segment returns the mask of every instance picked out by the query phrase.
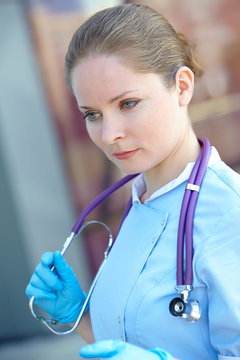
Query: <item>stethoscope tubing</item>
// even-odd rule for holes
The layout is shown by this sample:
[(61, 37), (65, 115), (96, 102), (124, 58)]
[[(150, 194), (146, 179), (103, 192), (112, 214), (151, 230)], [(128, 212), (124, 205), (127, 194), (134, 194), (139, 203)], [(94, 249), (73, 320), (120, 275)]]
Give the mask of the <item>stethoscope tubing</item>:
[[(193, 279), (193, 269), (192, 265), (193, 255), (193, 226), (195, 210), (199, 194), (199, 191), (194, 191), (186, 188), (185, 191), (182, 203), (179, 220), (179, 225), (177, 243), (177, 285), (192, 285)], [(195, 163), (192, 171), (190, 176), (188, 180), (188, 184), (192, 184), (197, 186), (201, 188), (202, 183), (206, 170), (209, 159), (210, 153), (210, 146), (209, 141), (205, 138), (198, 137), (198, 139), (202, 146), (202, 150), (200, 155)], [(186, 260), (185, 279), (184, 276), (184, 232), (186, 235), (186, 244), (185, 248), (186, 254)]]
[(97, 196), (83, 211), (79, 216), (76, 221), (72, 229), (72, 232), (77, 235), (84, 221), (88, 214), (92, 212), (99, 204), (114, 192), (128, 182), (137, 176), (139, 174), (132, 174), (126, 176), (118, 181), (116, 183), (109, 187)]
[[(190, 190), (185, 189), (183, 200), (181, 206), (179, 221), (178, 229), (177, 246), (177, 285), (183, 285), (184, 283), (183, 277), (184, 277), (183, 273), (183, 269), (184, 247), (184, 235), (186, 223), (186, 217), (188, 209), (188, 207), (192, 191)], [(193, 168), (190, 176), (188, 180), (188, 183), (194, 183), (197, 173), (198, 168), (200, 164), (202, 156), (202, 151), (201, 153), (195, 164)]]

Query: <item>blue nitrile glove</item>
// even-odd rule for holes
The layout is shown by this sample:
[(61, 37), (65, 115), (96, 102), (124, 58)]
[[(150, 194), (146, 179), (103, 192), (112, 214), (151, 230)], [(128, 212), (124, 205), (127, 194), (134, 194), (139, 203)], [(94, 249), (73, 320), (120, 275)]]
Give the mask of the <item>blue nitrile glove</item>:
[(81, 357), (88, 358), (110, 358), (114, 360), (174, 360), (174, 358), (167, 352), (159, 348), (151, 350), (146, 350), (134, 345), (118, 340), (106, 340), (104, 341), (100, 341), (93, 344), (88, 345), (82, 348), (79, 353)]
[[(37, 266), (26, 289), (26, 295), (30, 297), (35, 296), (34, 302), (50, 315), (52, 317), (63, 323), (68, 323), (76, 321), (87, 295), (81, 290), (81, 289), (77, 279), (71, 268), (67, 263), (59, 251), (55, 252), (56, 253), (47, 252), (42, 255), (41, 262)], [(53, 265), (55, 267), (54, 271), (50, 271)]]

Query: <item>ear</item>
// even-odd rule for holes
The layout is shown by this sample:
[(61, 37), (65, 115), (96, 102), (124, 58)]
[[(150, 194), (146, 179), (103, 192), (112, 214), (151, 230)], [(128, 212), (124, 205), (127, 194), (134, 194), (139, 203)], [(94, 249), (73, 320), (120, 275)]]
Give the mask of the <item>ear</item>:
[(175, 80), (177, 93), (178, 95), (179, 101), (179, 105), (182, 106), (188, 106), (191, 100), (193, 94), (194, 86), (194, 75), (190, 68), (186, 67), (188, 66), (184, 66), (180, 68), (179, 68), (176, 74)]

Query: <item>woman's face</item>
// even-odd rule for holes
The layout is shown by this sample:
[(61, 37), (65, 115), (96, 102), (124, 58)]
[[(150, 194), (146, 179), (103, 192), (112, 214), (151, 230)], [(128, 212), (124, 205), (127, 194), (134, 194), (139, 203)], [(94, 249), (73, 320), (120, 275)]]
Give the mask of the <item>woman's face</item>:
[(100, 55), (95, 57), (90, 56), (82, 60), (74, 69), (72, 73), (72, 87), (80, 110), (84, 116), (89, 135), (93, 142), (105, 153), (107, 157), (125, 173), (129, 174), (147, 171), (158, 166), (167, 161), (175, 152), (186, 128), (186, 124), (182, 119), (177, 88), (167, 89), (159, 75), (152, 73), (140, 73), (124, 63), (117, 57)]

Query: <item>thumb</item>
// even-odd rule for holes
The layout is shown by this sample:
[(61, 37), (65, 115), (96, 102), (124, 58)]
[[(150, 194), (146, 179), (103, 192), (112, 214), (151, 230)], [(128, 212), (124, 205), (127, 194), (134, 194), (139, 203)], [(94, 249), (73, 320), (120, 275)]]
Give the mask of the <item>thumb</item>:
[(104, 341), (100, 341), (93, 344), (88, 345), (82, 348), (79, 353), (81, 357), (89, 358), (103, 357), (102, 358), (112, 357), (119, 353), (125, 349), (126, 345), (125, 343), (119, 340), (106, 340)]

